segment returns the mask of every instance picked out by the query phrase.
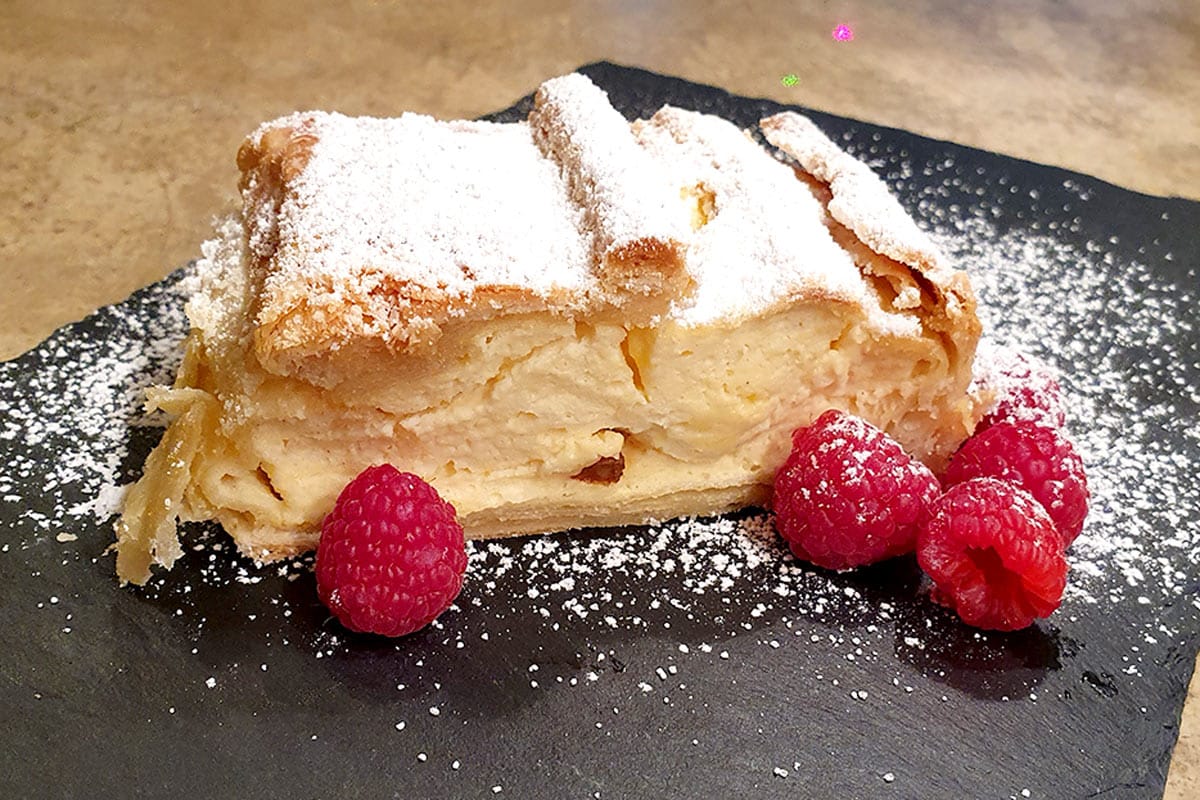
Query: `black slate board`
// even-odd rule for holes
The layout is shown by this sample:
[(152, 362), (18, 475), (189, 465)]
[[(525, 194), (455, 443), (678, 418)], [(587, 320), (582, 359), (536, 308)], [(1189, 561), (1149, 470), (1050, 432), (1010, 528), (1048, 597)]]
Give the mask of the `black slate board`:
[[(1200, 256), (1200, 205), (1127, 192), (1089, 177), (815, 112), (817, 124), (878, 169), (923, 223), (936, 227), (964, 220), (984, 206), (996, 236), (1047, 235), (1092, 256), (1081, 268), (1097, 279), (1078, 289), (1065, 274), (1043, 276), (1050, 290), (1094, 292), (1093, 313), (1066, 319), (1083, 356), (1060, 351), (1069, 392), (1093, 356), (1122, 371), (1131, 405), (1109, 405), (1106, 387), (1079, 386), (1097, 420), (1117, 414), (1154, 464), (1175, 466), (1099, 481), (1151, 500), (1126, 510), (1121, 495), (1098, 495), (1086, 535), (1119, 536), (1132, 519), (1159, 536), (1115, 548), (1113, 559), (1138, 557), (1149, 579), (1133, 589), (1126, 566), (1103, 569), (1047, 623), (1014, 635), (978, 635), (926, 601), (911, 559), (837, 577), (796, 565), (749, 514), (726, 525), (741, 573), (723, 588), (702, 586), (717, 549), (709, 537), (699, 566), (665, 562), (667, 552), (689, 553), (689, 530), (599, 532), (589, 539), (554, 537), (476, 549), (464, 595), (436, 626), (396, 643), (345, 634), (320, 608), (306, 564), (260, 569), (231, 555), (218, 531), (191, 525), (187, 540), (201, 548), (145, 590), (118, 589), (106, 554), (112, 525), (66, 510), (91, 498), (97, 481), (71, 454), (110, 455), (123, 482), (134, 478), (160, 430), (136, 423), (139, 388), (169, 378), (182, 330), (180, 273), (57, 333), (35, 350), (0, 367), (0, 459), (7, 465), (0, 481), (0, 719), (0, 797), (41, 797), (944, 797), (1152, 798), (1160, 796), (1200, 635), (1197, 589), (1197, 439), (1186, 432), (1197, 417), (1200, 354), (1191, 306)], [(583, 68), (629, 117), (648, 115), (665, 102), (719, 114), (747, 127), (780, 105), (602, 62)], [(575, 558), (596, 568), (563, 584), (563, 563)], [(116, 360), (127, 367), (116, 379), (88, 373)], [(118, 418), (120, 426), (86, 411), (90, 397)], [(528, 98), (496, 119), (523, 117)], [(640, 558), (648, 540), (660, 549), (650, 561)]]

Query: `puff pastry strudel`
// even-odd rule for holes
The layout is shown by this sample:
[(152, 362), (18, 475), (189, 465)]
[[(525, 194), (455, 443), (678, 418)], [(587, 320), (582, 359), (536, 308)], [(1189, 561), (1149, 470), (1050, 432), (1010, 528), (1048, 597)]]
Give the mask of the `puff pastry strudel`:
[(980, 330), (969, 280), (950, 267), (869, 169), (839, 149), (808, 120), (789, 111), (760, 121), (773, 152), (724, 119), (671, 107), (630, 125), (588, 79), (576, 73), (541, 85), (527, 121), (513, 124), (439, 120), (413, 114), (383, 120), (304, 112), (262, 125), (238, 153), (244, 208), (204, 247), (199, 288), (187, 308), (192, 327), (176, 384), (149, 392), (149, 406), (169, 412), (173, 420), (128, 497), (118, 528), (118, 576), (144, 583), (153, 564), (169, 567), (181, 555), (176, 520), (214, 519), (256, 560), (270, 560), (310, 550), (339, 490), (365, 467), (384, 461), (421, 475), (455, 506), (469, 539), (628, 524), (763, 505), (794, 430), (831, 407), (855, 412), (892, 434), (915, 455), (937, 465), (972, 428), (976, 406), (968, 390)]

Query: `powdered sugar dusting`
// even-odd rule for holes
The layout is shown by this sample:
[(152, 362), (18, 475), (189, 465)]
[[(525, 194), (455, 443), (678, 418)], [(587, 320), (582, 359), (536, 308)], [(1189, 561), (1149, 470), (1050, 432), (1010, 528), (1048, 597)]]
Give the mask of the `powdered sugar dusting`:
[(804, 169), (829, 186), (832, 196), (829, 205), (830, 215), (851, 229), (865, 243), (876, 251), (904, 263), (920, 262), (932, 274), (944, 273), (943, 260), (928, 236), (915, 225), (912, 218), (886, 190), (880, 179), (866, 164), (842, 151), (807, 118), (793, 113), (783, 113), (762, 121), (761, 128), (767, 140), (797, 160)]
[[(841, 301), (861, 307), (875, 330), (902, 336), (919, 333), (916, 317), (883, 310), (873, 287), (825, 226), (826, 208), (792, 171), (725, 119), (667, 106), (631, 129), (601, 90), (580, 74), (548, 80), (539, 90), (527, 123), (443, 122), (412, 113), (392, 119), (354, 118), (327, 112), (299, 113), (265, 124), (250, 137), (243, 185), (248, 248), (269, 262), (259, 323), (269, 326), (302, 304), (319, 328), (329, 318), (356, 331), (404, 339), (425, 329), (422, 313), (466, 314), (497, 299), (474, 297), (481, 286), (514, 298), (528, 294), (565, 310), (587, 309), (595, 301), (624, 305), (623, 291), (646, 294), (656, 282), (635, 273), (652, 269), (639, 261), (638, 248), (675, 254), (686, 244), (686, 267), (695, 279), (695, 291), (676, 298), (669, 315), (687, 325), (736, 322), (801, 297)], [(823, 143), (808, 165), (831, 181), (830, 215), (847, 221), (870, 248), (912, 264), (934, 283), (950, 278), (928, 242), (872, 173), (821, 137), (793, 134), (787, 140)], [(921, 293), (913, 283), (891, 301), (895, 309), (919, 306)], [(690, 231), (689, 193), (701, 199), (707, 218)], [(850, 206), (867, 210), (864, 216), (847, 216)], [(630, 246), (632, 268), (620, 256)]]
[(1058, 428), (1065, 424), (1066, 410), (1059, 386), (1057, 370), (1016, 348), (1000, 345), (988, 336), (980, 341), (976, 355), (974, 384), (971, 390), (986, 393), (992, 398), (992, 406), (987, 410), (989, 415), (1017, 421), (1040, 422)]
[(664, 242), (683, 239), (687, 230), (677, 211), (677, 201), (662, 167), (636, 144), (626, 119), (608, 102), (607, 95), (582, 74), (574, 73), (546, 81), (539, 89), (528, 121), (540, 149), (560, 166), (575, 204), (584, 212), (584, 228), (592, 233), (597, 261), (602, 264), (610, 251), (646, 238)]
[(788, 298), (817, 292), (853, 303), (868, 303), (863, 279), (849, 255), (835, 243), (822, 222), (824, 210), (812, 193), (785, 167), (726, 120), (667, 106), (636, 128), (639, 142), (667, 168), (676, 186), (696, 186), (713, 196), (713, 216), (693, 234), (688, 253), (689, 265), (698, 279), (695, 293), (676, 302), (670, 315), (686, 325), (701, 325), (724, 319), (736, 320), (759, 314)]
[[(63, 330), (18, 361), (0, 363), (0, 438), (6, 465), (0, 476), (0, 494), (17, 511), (17, 518), (29, 524), (27, 536), (39, 539), (61, 532), (77, 534), (115, 516), (125, 489), (122, 478), (132, 427), (143, 424), (142, 407), (146, 386), (172, 382), (179, 362), (184, 300), (195, 287), (182, 271), (123, 304), (107, 308), (90, 318), (90, 333)], [(93, 536), (79, 537), (92, 549), (98, 545)], [(30, 497), (29, 486), (39, 494)]]
[[(981, 319), (993, 338), (1009, 342), (1047, 361), (1060, 376), (1068, 414), (1068, 429), (1085, 463), (1093, 498), (1084, 532), (1068, 554), (1072, 570), (1066, 597), (1088, 603), (1119, 600), (1132, 591), (1155, 594), (1161, 601), (1196, 589), (1196, 575), (1180, 574), (1178, 564), (1200, 562), (1200, 524), (1193, 513), (1199, 489), (1196, 474), (1190, 467), (1200, 437), (1186, 408), (1196, 408), (1200, 395), (1187, 376), (1196, 369), (1195, 352), (1173, 352), (1174, 342), (1194, 342), (1195, 323), (1186, 310), (1196, 301), (1194, 288), (1175, 287), (1154, 279), (1145, 264), (1135, 262), (1114, 270), (1113, 256), (1093, 242), (1083, 253), (1048, 234), (1017, 230), (998, 236), (982, 215), (938, 233), (943, 247), (964, 261), (982, 298)], [(1106, 319), (1102, 335), (1081, 335), (1080, 328), (1090, 319)], [(1130, 349), (1150, 345), (1144, 359), (1130, 360)], [(991, 246), (982, 252), (977, 247), (982, 240)], [(1159, 396), (1147, 403), (1148, 391)], [(1192, 454), (1176, 449), (1181, 442)]]
[(571, 204), (559, 169), (536, 148), (526, 123), (444, 122), (411, 113), (392, 119), (355, 118), (321, 112), (310, 114), (302, 130), (316, 137), (304, 170), (294, 179), (278, 213), (278, 235), (284, 245), (275, 254), (275, 270), (268, 282), (268, 289), (320, 275), (350, 279), (366, 268), (423, 286), (442, 287), (451, 295), (465, 296), (477, 285), (524, 286), (539, 294), (584, 289), (592, 272), (591, 241), (581, 222), (581, 210)]

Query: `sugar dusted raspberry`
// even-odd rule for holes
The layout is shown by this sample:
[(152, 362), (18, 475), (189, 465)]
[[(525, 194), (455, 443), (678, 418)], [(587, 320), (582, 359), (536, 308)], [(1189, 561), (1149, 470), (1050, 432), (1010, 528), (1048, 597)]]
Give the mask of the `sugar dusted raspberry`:
[(979, 423), (977, 430), (983, 430), (1000, 421), (1026, 421), (1035, 422), (1054, 428), (1062, 428), (1065, 423), (1065, 406), (1055, 373), (1049, 366), (1034, 357), (1016, 350), (992, 345), (981, 345), (977, 360), (978, 369), (977, 386), (994, 394), (994, 405)]
[(467, 562), (463, 531), (452, 506), (440, 498), (432, 486), (413, 474), (403, 473), (386, 464), (366, 469), (343, 489), (322, 527), (315, 566), (318, 594), (343, 625), (351, 630), (397, 637), (423, 628), (449, 606), (460, 591)]
[(1068, 439), (1059, 431), (1034, 422), (1022, 421), (998, 422), (968, 439), (953, 456), (943, 476), (943, 482), (949, 486), (972, 478), (989, 477), (1011, 482), (1029, 492), (1049, 514), (1064, 542), (1068, 547), (1081, 533), (1087, 512), (1089, 493), (1083, 463)]
[(845, 570), (913, 551), (918, 524), (926, 517), (940, 490), (936, 478), (922, 463), (910, 457), (897, 442), (866, 421), (837, 410), (826, 411), (813, 425), (794, 431), (791, 455), (775, 477), (773, 503), (777, 528), (797, 557), (829, 569)]
[(918, 562), (934, 583), (934, 600), (956, 611), (963, 621), (975, 627), (1006, 631), (1028, 627), (1035, 619), (1047, 617), (1060, 605), (1068, 569), (1061, 540), (1044, 508), (1025, 491), (1008, 483), (990, 478), (976, 478), (951, 487), (936, 505), (932, 516), (919, 530), (917, 549)]

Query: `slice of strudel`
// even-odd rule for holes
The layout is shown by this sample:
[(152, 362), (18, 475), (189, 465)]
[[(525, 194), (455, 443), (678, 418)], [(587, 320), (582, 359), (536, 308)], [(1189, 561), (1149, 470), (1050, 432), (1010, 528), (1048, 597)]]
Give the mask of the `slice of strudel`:
[(198, 290), (187, 306), (192, 326), (176, 384), (149, 391), (149, 405), (173, 417), (129, 495), (117, 529), (118, 575), (142, 584), (155, 563), (169, 568), (181, 553), (176, 520), (217, 520), (248, 556), (265, 561), (315, 548), (323, 518), (346, 483), (369, 465), (386, 462), (424, 477), (455, 507), (469, 539), (712, 514), (767, 502), (773, 475), (788, 453), (791, 431), (833, 407), (854, 412), (890, 433), (916, 456), (937, 465), (970, 433), (976, 406), (968, 391), (979, 327), (969, 280), (950, 267), (869, 169), (837, 148), (810, 121), (789, 111), (760, 121), (771, 151), (724, 119), (670, 107), (630, 125), (587, 78), (574, 73), (542, 84), (526, 123), (444, 122), (413, 114), (383, 120), (304, 112), (265, 124), (248, 138), (238, 155), (244, 208), (204, 248)]

